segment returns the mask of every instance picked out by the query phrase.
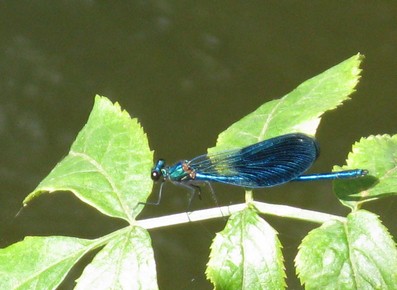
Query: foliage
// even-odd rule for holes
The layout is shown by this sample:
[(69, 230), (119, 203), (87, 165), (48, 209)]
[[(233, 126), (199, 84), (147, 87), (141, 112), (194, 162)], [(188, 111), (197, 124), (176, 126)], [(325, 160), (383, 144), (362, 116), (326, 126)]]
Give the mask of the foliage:
[(152, 186), (152, 181), (146, 177), (151, 168), (153, 155), (149, 148), (146, 135), (136, 119), (131, 119), (127, 111), (122, 111), (117, 103), (113, 105), (107, 98), (97, 96), (93, 110), (87, 123), (78, 135), (70, 150), (69, 154), (60, 162), (56, 166), (31, 194), (26, 197), (23, 202), (24, 206), (30, 201), (40, 195), (60, 191), (71, 191), (79, 198), (109, 216), (122, 218), (132, 223), (143, 207), (137, 207), (137, 202), (145, 200), (149, 196)]
[(351, 182), (340, 180), (334, 183), (334, 190), (342, 203), (352, 208), (357, 208), (365, 202), (396, 194), (397, 186), (397, 135), (392, 136), (386, 135), (377, 135), (362, 139), (353, 145), (352, 151), (349, 155), (347, 161), (347, 165), (341, 167), (337, 166), (333, 167), (335, 171), (342, 170), (346, 168), (356, 168), (359, 166), (366, 169), (372, 174), (359, 182), (356, 180), (351, 180)]
[[(155, 261), (149, 233), (136, 218), (143, 206), (138, 202), (145, 202), (151, 191), (152, 185), (149, 175), (153, 157), (145, 134), (136, 119), (132, 119), (117, 103), (113, 104), (105, 98), (97, 96), (93, 110), (85, 126), (77, 137), (68, 154), (24, 201), (24, 206), (37, 196), (62, 191), (70, 191), (81, 200), (107, 215), (129, 221), (129, 226), (93, 240), (59, 236), (45, 237), (27, 237), (22, 241), (0, 250), (0, 284), (3, 289), (25, 289), (56, 288), (62, 281), (75, 263), (87, 253), (95, 249), (100, 249), (93, 260), (87, 265), (76, 285), (76, 289), (157, 289)], [(364, 168), (369, 170), (370, 175), (356, 180), (335, 181), (334, 188), (338, 199), (353, 210), (346, 218), (334, 217), (324, 223), (314, 215), (305, 219), (324, 224), (313, 230), (303, 239), (295, 260), (297, 274), (307, 289), (397, 289), (397, 249), (392, 237), (375, 214), (360, 209), (362, 203), (394, 194), (397, 190), (396, 168), (397, 136), (380, 135), (363, 138), (354, 145), (345, 166), (335, 166), (333, 170)], [(337, 107), (350, 96), (359, 80), (362, 56), (358, 54), (305, 82), (284, 97), (267, 103), (231, 126), (219, 135), (217, 144), (210, 152), (245, 146), (272, 137), (291, 132), (303, 132), (314, 136), (323, 113)], [(217, 234), (212, 245), (206, 275), (217, 289), (282, 289), (286, 287), (281, 243), (277, 237), (277, 233), (258, 213), (268, 213), (253, 200), (248, 202), (230, 217), (223, 231)]]

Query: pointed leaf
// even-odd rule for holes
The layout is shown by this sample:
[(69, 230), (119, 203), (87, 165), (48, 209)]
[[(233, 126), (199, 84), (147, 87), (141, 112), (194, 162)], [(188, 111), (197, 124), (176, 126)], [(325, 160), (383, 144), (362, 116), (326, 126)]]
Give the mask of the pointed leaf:
[(55, 289), (62, 281), (73, 266), (88, 250), (93, 241), (75, 238), (54, 236), (55, 237), (27, 237), (22, 241), (0, 250), (0, 281), (1, 289)]
[(295, 260), (298, 274), (306, 289), (393, 289), (397, 289), (397, 251), (395, 243), (385, 227), (380, 222), (377, 216), (369, 212), (362, 210), (349, 214), (346, 222), (336, 221), (331, 221), (312, 231), (305, 237), (300, 246), (298, 254)]
[(147, 231), (138, 227), (133, 227), (130, 231), (109, 242), (95, 257), (91, 263), (86, 267), (82, 275), (79, 279), (75, 289), (146, 289), (158, 289), (156, 281), (156, 271), (153, 251), (151, 247), (151, 241)]
[(103, 213), (113, 217), (117, 217), (132, 221), (140, 211), (142, 207), (137, 207), (138, 201), (145, 201), (151, 191), (152, 183), (148, 174), (152, 165), (152, 153), (149, 148), (146, 136), (136, 119), (131, 119), (127, 111), (122, 111), (118, 103), (113, 104), (106, 98), (98, 96), (95, 99), (95, 104), (88, 121), (74, 142), (69, 153), (50, 173), (39, 185), (34, 191), (25, 198), (24, 205), (34, 198), (44, 193), (51, 193), (57, 191), (71, 191), (83, 201), (98, 209)]
[(254, 210), (248, 208), (231, 216), (224, 230), (217, 234), (211, 247), (210, 259), (206, 273), (209, 280), (214, 284), (216, 289), (285, 289), (283, 261), (281, 250), (281, 246), (274, 229), (262, 219), (258, 215)]
[(362, 59), (362, 55), (358, 54), (314, 77), (306, 81), (300, 85), (294, 90), (282, 98), (265, 103), (255, 111), (251, 113), (232, 125), (226, 130), (218, 136), (217, 144), (215, 148), (210, 148), (209, 152), (221, 151), (226, 149), (239, 148), (259, 142), (265, 139), (292, 132), (301, 132), (314, 136), (321, 117), (324, 112), (335, 108), (348, 99), (350, 94), (354, 91), (359, 79), (361, 70), (359, 67)]
[(353, 208), (357, 207), (359, 204), (385, 196), (394, 195), (397, 193), (397, 135), (392, 136), (386, 135), (378, 135), (376, 136), (371, 136), (367, 138), (363, 138), (358, 142), (354, 144), (352, 151), (348, 156), (347, 165), (342, 167), (335, 166), (333, 170), (337, 171), (346, 169), (361, 168), (369, 170), (369, 176), (355, 180), (338, 180), (334, 182), (334, 190), (340, 200), (344, 204)]

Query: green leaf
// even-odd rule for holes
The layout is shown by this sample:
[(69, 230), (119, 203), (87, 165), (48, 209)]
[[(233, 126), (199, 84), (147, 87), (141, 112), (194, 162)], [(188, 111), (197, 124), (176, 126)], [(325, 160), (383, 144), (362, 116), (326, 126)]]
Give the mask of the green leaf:
[(55, 289), (62, 281), (73, 266), (88, 250), (93, 241), (68, 237), (57, 237), (27, 237), (22, 241), (0, 250), (0, 279), (1, 289)]
[(359, 66), (363, 57), (359, 53), (341, 63), (310, 79), (301, 84), (294, 90), (282, 98), (265, 103), (255, 111), (251, 113), (232, 125), (226, 130), (218, 136), (216, 147), (208, 149), (209, 153), (212, 153), (224, 150), (244, 147), (278, 135), (294, 132), (301, 132), (314, 136), (322, 114), (326, 111), (334, 109), (349, 98), (359, 80), (361, 70)]
[(349, 155), (347, 161), (347, 165), (342, 167), (335, 166), (333, 171), (348, 169), (361, 168), (369, 170), (369, 176), (355, 180), (338, 180), (334, 182), (334, 190), (340, 200), (344, 204), (353, 208), (357, 208), (362, 203), (385, 196), (394, 195), (397, 193), (397, 135), (392, 136), (386, 135), (377, 135), (362, 139), (353, 145), (352, 151)]
[(352, 290), (357, 289), (397, 289), (397, 249), (392, 237), (381, 223), (377, 216), (367, 211), (362, 210), (349, 214), (346, 222), (336, 221), (331, 221), (312, 231), (304, 238), (295, 261), (298, 275), (307, 289), (347, 289)]
[(78, 279), (76, 289), (158, 289), (156, 281), (156, 269), (154, 260), (154, 256), (149, 235), (147, 231), (138, 227), (132, 227), (130, 231), (123, 235), (121, 235), (111, 241), (97, 254), (93, 260), (85, 269), (81, 277)]
[(281, 245), (277, 237), (276, 231), (262, 219), (258, 215), (253, 209), (248, 208), (245, 210), (237, 213), (231, 216), (224, 230), (217, 234), (211, 247), (211, 251), (210, 258), (206, 272), (208, 278), (214, 284), (216, 289), (285, 289), (283, 261), (281, 250)]
[(77, 287), (81, 289), (109, 289), (113, 287), (120, 289), (158, 289), (156, 282), (156, 272), (153, 252), (151, 246), (151, 241), (147, 231), (138, 227), (126, 227), (103, 237), (91, 240), (57, 236), (51, 237), (27, 237), (22, 241), (0, 250), (0, 281), (1, 289), (55, 289), (62, 281), (69, 271), (82, 256), (92, 250), (107, 244), (97, 255), (91, 263), (87, 266), (79, 280)]
[(137, 202), (145, 202), (152, 189), (152, 180), (148, 178), (152, 163), (152, 153), (149, 148), (146, 135), (136, 119), (131, 119), (127, 111), (122, 111), (118, 103), (113, 104), (104, 97), (96, 96), (94, 106), (87, 123), (77, 137), (69, 153), (50, 173), (38, 186), (35, 190), (26, 197), (23, 203), (25, 205), (34, 198), (44, 193), (50, 193), (58, 191), (71, 191), (79, 198), (109, 216), (122, 218), (127, 220), (131, 223), (143, 207), (137, 206)]

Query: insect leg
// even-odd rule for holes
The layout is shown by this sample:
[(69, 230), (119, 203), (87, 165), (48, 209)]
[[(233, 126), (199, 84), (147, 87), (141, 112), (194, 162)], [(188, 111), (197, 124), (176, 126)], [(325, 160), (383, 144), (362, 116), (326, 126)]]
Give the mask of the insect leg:
[(215, 192), (210, 182), (208, 181), (203, 182), (208, 186), (211, 194), (211, 196), (216, 206), (219, 207), (219, 203), (216, 196)]
[(197, 185), (187, 182), (172, 182), (176, 185), (185, 188), (190, 191), (190, 196), (187, 208), (187, 212), (189, 212), (190, 207), (194, 198), (196, 194), (197, 193), (201, 201), (201, 188)]
[[(213, 200), (215, 204), (219, 209), (220, 207), (220, 206), (216, 195), (211, 183), (209, 181), (205, 181), (205, 183), (209, 188), (211, 193), (211, 197)], [(224, 220), (226, 221), (226, 219), (223, 214), (222, 210), (220, 210), (220, 212)]]
[(158, 194), (158, 198), (156, 202), (139, 202), (138, 205), (152, 205), (157, 206), (159, 205), (161, 200), (163, 187), (165, 183), (164, 181), (163, 181), (160, 186), (160, 189)]

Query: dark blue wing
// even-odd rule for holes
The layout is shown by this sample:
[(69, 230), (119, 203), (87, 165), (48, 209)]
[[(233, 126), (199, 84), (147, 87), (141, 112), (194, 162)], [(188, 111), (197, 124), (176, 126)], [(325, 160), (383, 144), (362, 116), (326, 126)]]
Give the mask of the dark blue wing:
[(284, 183), (292, 180), (303, 174), (311, 166), (318, 156), (319, 152), (319, 147), (314, 139), (306, 135), (298, 133), (293, 133), (272, 138), (240, 149), (199, 156), (191, 160), (188, 164), (192, 170), (196, 173), (195, 180), (209, 181), (213, 181), (237, 185), (249, 188), (269, 187)]

